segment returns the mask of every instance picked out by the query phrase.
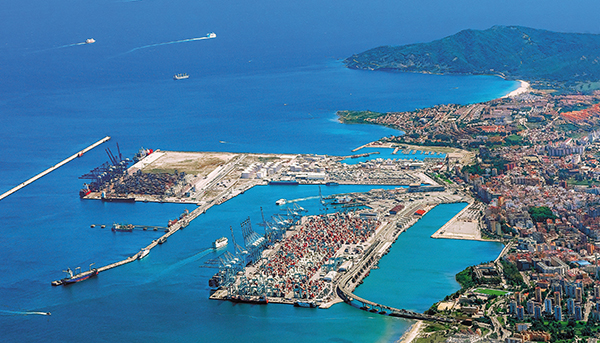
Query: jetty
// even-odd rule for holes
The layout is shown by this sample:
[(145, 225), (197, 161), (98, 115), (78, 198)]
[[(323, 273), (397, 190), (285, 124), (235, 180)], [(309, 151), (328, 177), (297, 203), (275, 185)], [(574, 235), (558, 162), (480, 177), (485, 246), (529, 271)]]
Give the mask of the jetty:
[(106, 137), (93, 144), (69, 157), (55, 165), (38, 174), (15, 187), (4, 193), (0, 195), (0, 200), (1, 200), (39, 179), (53, 171), (59, 168), (72, 160), (82, 156), (87, 152), (107, 141), (112, 137), (107, 136)]
[[(142, 249), (150, 251), (151, 249), (164, 242), (172, 235), (179, 230), (188, 226), (190, 222), (211, 207), (212, 203), (207, 204), (196, 208), (180, 220), (165, 229), (166, 233)], [(99, 273), (124, 265), (130, 263), (139, 259), (141, 251), (125, 259), (117, 262), (116, 262), (97, 268), (98, 273)], [(60, 280), (56, 280), (51, 283), (54, 286), (64, 285), (63, 279)], [(81, 274), (73, 275), (73, 279), (79, 277)], [(144, 227), (150, 227), (149, 225)]]

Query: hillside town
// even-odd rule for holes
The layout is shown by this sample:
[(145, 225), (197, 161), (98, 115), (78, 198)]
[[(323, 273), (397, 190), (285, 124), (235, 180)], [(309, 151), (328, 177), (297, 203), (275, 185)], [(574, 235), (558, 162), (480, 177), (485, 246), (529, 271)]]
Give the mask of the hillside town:
[(463, 288), (431, 307), (428, 313), (454, 316), (470, 326), (466, 328), (430, 324), (417, 335), (416, 342), (450, 341), (455, 342), (484, 340), (510, 343), (536, 341), (569, 342), (595, 342), (600, 335), (600, 271), (598, 264), (598, 250), (600, 246), (600, 150), (599, 133), (596, 129), (600, 118), (600, 92), (584, 95), (558, 95), (537, 91), (483, 103), (467, 105), (444, 105), (408, 112), (396, 112), (362, 117), (364, 121), (399, 128), (407, 135), (383, 138), (380, 144), (450, 145), (475, 152), (476, 156), (472, 164), (454, 162), (450, 159), (434, 173), (449, 186), (469, 191), (482, 204), (481, 215), (482, 238), (503, 240), (507, 245), (502, 257), (495, 261), (468, 268), (455, 277)]

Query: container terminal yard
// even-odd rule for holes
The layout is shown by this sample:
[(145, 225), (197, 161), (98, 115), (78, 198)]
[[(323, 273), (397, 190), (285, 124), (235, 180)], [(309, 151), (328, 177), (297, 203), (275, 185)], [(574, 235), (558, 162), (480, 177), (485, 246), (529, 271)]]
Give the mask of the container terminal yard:
[[(303, 216), (303, 209), (295, 204), (289, 208), (286, 217), (263, 223), (266, 232), (262, 236), (253, 230), (249, 219), (240, 224), (244, 239), (243, 246), (236, 244), (232, 228), (233, 252), (226, 252), (219, 257), (218, 271), (209, 282), (214, 291), (210, 298), (237, 302), (293, 304), (297, 306), (327, 308), (333, 304), (343, 301), (370, 312), (393, 316), (442, 321), (447, 318), (430, 316), (371, 302), (353, 295), (352, 291), (358, 286), (401, 234), (432, 208), (441, 203), (472, 202), (471, 198), (458, 189), (446, 189), (429, 176), (431, 171), (443, 168), (448, 161), (435, 152), (424, 161), (377, 158), (355, 164), (344, 163), (353, 156), (339, 156), (290, 154), (258, 154), (211, 152), (181, 152), (141, 149), (132, 161), (123, 158), (117, 145), (117, 155), (106, 149), (110, 161), (80, 177), (89, 180), (80, 192), (81, 198), (86, 200), (187, 203), (198, 207), (182, 214), (165, 228), (165, 234), (126, 259), (59, 280), (53, 281), (52, 285), (64, 285), (134, 261), (145, 256), (156, 246), (213, 206), (220, 204), (257, 185), (290, 185), (313, 184), (332, 186), (342, 184), (397, 185), (402, 187), (390, 190), (374, 190), (364, 193), (340, 194), (319, 199), (326, 213), (315, 216)], [(278, 204), (286, 204), (286, 199), (279, 199)], [(334, 212), (327, 215), (327, 208), (332, 208)]]

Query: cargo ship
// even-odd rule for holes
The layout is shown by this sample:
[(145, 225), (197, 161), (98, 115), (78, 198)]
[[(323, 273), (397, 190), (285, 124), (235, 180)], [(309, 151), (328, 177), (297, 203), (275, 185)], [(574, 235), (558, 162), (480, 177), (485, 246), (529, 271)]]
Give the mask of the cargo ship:
[(215, 249), (219, 249), (228, 245), (228, 239), (225, 237), (221, 237), (213, 242), (213, 248)]
[(236, 303), (243, 303), (262, 304), (268, 304), (268, 298), (264, 295), (259, 297), (257, 296), (232, 295), (227, 299), (229, 300)]
[[(67, 285), (75, 283), (86, 280), (91, 277), (98, 275), (98, 270), (95, 268), (91, 268), (92, 263), (89, 271), (74, 275), (72, 270), (69, 268), (63, 272), (67, 273), (67, 277), (66, 277), (58, 281), (51, 282), (53, 286), (63, 285)], [(80, 268), (76, 268), (76, 270), (78, 269)]]
[(298, 307), (311, 308), (316, 308), (317, 306), (316, 302), (314, 301), (299, 301), (299, 300), (294, 302), (294, 306)]
[(271, 181), (267, 184), (272, 185), (299, 185), (299, 182), (295, 180), (279, 180), (277, 181)]
[(90, 194), (91, 193), (91, 189), (90, 189), (88, 184), (84, 183), (82, 188), (79, 192), (80, 199)]
[(133, 197), (126, 196), (112, 195), (107, 196), (105, 191), (104, 190), (101, 194), (101, 200), (104, 202), (135, 202), (135, 198)]
[(180, 80), (189, 78), (189, 75), (186, 73), (182, 73), (178, 74), (175, 74), (173, 77), (174, 80)]
[(135, 227), (131, 224), (120, 224), (114, 223), (111, 229), (112, 231), (117, 232), (132, 232), (134, 228)]
[(136, 164), (138, 162), (147, 156), (153, 153), (154, 152), (153, 149), (144, 149), (143, 147), (133, 156), (133, 160)]

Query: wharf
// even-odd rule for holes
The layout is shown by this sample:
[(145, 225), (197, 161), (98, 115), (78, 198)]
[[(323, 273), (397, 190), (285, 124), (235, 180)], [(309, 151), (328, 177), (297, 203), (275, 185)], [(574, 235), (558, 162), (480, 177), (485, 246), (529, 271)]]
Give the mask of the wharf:
[[(208, 203), (195, 209), (182, 219), (176, 223), (166, 228), (166, 233), (159, 238), (143, 248), (149, 251), (156, 246), (162, 242), (166, 241), (168, 237), (169, 237), (181, 229), (186, 227), (190, 222), (211, 207), (213, 203)], [(132, 262), (139, 259), (139, 252), (123, 260), (116, 262), (97, 268), (98, 273), (106, 271)], [(54, 286), (63, 285), (63, 280), (57, 280), (50, 283)], [(73, 275), (73, 278), (76, 278), (82, 275), (81, 274)]]
[(87, 152), (107, 141), (112, 137), (108, 136), (104, 138), (84, 149), (78, 152), (64, 160), (40, 173), (22, 183), (6, 192), (0, 195), (0, 200), (1, 200), (39, 179), (44, 176), (57, 169), (76, 158), (83, 156)]

